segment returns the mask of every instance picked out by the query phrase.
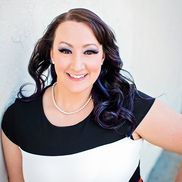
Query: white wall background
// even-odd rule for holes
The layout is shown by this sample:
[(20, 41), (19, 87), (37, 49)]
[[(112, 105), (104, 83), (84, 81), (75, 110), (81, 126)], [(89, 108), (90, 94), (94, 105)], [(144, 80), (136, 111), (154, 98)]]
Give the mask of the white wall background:
[[(164, 94), (160, 99), (164, 101), (174, 109), (179, 112), (182, 108), (182, 74), (181, 70), (182, 66), (182, 14), (182, 1), (178, 0), (115, 0), (111, 1), (99, 0), (94, 0), (90, 1), (86, 0), (75, 1), (67, 0), (46, 0), (42, 1), (32, 0), (0, 0), (0, 76), (1, 80), (0, 85), (0, 120), (1, 120), (4, 110), (13, 102), (17, 92), (22, 83), (31, 80), (26, 70), (30, 55), (37, 40), (42, 34), (46, 27), (55, 16), (71, 8), (78, 7), (84, 7), (94, 11), (101, 16), (103, 20), (112, 27), (115, 32), (120, 48), (121, 57), (124, 62), (124, 68), (128, 70), (132, 74), (139, 89), (155, 97)], [(146, 179), (161, 150), (161, 149), (146, 143), (142, 151), (142, 174), (144, 179)], [(2, 155), (0, 151), (0, 182), (6, 182), (6, 175)]]

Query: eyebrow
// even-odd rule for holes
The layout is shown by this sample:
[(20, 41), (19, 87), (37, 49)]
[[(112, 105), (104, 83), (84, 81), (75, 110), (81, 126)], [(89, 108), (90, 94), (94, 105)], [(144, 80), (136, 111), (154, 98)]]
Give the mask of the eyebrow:
[[(73, 48), (73, 45), (67, 42), (63, 41), (62, 41), (58, 44), (66, 44), (71, 47)], [(85, 47), (93, 45), (97, 47), (97, 48), (99, 47), (95, 44), (93, 43), (89, 43), (82, 46)]]

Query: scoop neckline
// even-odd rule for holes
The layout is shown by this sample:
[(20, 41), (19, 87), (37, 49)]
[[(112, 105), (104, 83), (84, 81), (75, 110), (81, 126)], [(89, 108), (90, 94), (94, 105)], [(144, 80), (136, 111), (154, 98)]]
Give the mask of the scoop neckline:
[(53, 128), (60, 129), (67, 129), (76, 128), (81, 126), (85, 124), (86, 120), (87, 122), (88, 120), (91, 116), (93, 112), (93, 108), (92, 110), (84, 119), (77, 123), (72, 125), (64, 126), (58, 126), (51, 123), (47, 117), (44, 111), (43, 102), (43, 96), (47, 88), (52, 86), (53, 85), (48, 85), (50, 86), (45, 87), (42, 92), (40, 98), (40, 103), (41, 115), (44, 121), (46, 121), (47, 124)]

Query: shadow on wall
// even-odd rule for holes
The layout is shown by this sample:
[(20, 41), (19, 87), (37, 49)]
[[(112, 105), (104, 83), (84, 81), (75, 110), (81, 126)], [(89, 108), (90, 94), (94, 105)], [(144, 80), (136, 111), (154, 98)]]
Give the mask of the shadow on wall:
[(152, 169), (148, 177), (148, 178), (147, 182), (182, 182), (182, 156), (178, 154), (169, 152), (167, 151), (163, 151), (155, 165)]

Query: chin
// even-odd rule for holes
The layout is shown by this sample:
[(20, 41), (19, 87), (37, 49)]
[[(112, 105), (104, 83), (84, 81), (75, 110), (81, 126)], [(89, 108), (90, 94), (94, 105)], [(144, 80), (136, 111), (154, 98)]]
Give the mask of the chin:
[(90, 92), (93, 86), (92, 84), (91, 86), (83, 87), (76, 86), (71, 88), (66, 89), (68, 90), (72, 93), (78, 94), (84, 92), (88, 92), (89, 91)]

